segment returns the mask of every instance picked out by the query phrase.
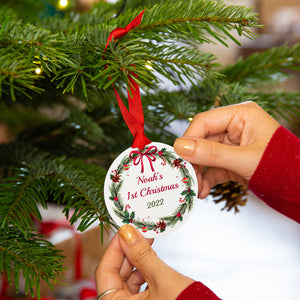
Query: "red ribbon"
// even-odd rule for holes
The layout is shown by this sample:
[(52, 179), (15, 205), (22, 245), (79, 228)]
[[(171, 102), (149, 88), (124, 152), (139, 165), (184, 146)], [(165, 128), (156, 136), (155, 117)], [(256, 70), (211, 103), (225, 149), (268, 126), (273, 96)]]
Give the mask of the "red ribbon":
[(129, 31), (140, 25), (142, 19), (143, 13), (144, 15), (145, 10), (144, 10), (124, 28), (120, 27), (117, 28), (112, 31), (109, 36), (107, 40), (106, 46), (104, 50), (104, 53), (107, 48), (109, 44), (109, 42), (113, 40), (113, 38), (117, 39), (122, 37), (126, 35)]
[[(145, 172), (144, 171), (144, 165), (143, 158), (146, 157), (148, 158), (149, 163), (151, 167), (152, 173), (154, 170), (152, 162), (153, 160), (153, 163), (156, 159), (154, 155), (157, 151), (157, 147), (155, 146), (150, 146), (145, 153), (140, 152), (135, 150), (131, 151), (129, 155), (130, 158), (133, 159), (133, 164), (135, 165), (139, 165), (137, 164), (141, 163), (141, 173)], [(137, 154), (137, 156), (134, 156), (134, 154)]]
[[(144, 132), (144, 118), (142, 105), (139, 87), (138, 83), (131, 76), (137, 77), (134, 73), (130, 72), (128, 78), (130, 85), (130, 90), (131, 91), (127, 90), (128, 95), (129, 111), (124, 104), (117, 91), (115, 87), (113, 86), (116, 97), (124, 120), (131, 132), (134, 137), (132, 148), (138, 148), (142, 150), (145, 146), (151, 142), (146, 136)], [(141, 20), (144, 13), (143, 10), (137, 17), (128, 24), (125, 28), (119, 27), (113, 30), (110, 34), (107, 40), (106, 46), (103, 52), (105, 52), (108, 46), (110, 41), (124, 36), (131, 30), (141, 24)]]

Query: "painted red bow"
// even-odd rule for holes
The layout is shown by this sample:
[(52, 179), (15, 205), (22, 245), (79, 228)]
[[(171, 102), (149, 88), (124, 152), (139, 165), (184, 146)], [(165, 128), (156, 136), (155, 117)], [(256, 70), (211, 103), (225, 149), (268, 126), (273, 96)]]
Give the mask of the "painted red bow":
[[(152, 162), (154, 162), (156, 159), (154, 155), (157, 151), (157, 147), (155, 146), (151, 146), (143, 153), (135, 150), (131, 151), (129, 155), (130, 158), (133, 159), (133, 164), (135, 165), (139, 165), (137, 164), (141, 163), (141, 173), (145, 172), (144, 171), (144, 165), (143, 158), (147, 156), (152, 172), (154, 172), (154, 170)], [(137, 156), (134, 155), (137, 154)]]

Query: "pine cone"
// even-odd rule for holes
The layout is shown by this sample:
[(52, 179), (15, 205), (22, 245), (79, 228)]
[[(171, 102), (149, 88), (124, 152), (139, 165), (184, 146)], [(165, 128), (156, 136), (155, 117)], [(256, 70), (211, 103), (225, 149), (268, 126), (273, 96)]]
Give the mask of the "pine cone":
[(219, 197), (213, 201), (217, 204), (223, 201), (226, 201), (225, 205), (221, 210), (227, 209), (227, 211), (230, 211), (233, 207), (235, 211), (235, 213), (239, 212), (239, 210), (238, 206), (245, 206), (247, 201), (247, 188), (239, 183), (237, 182), (230, 181), (225, 183), (216, 185), (217, 186), (213, 187), (210, 194), (214, 197)]

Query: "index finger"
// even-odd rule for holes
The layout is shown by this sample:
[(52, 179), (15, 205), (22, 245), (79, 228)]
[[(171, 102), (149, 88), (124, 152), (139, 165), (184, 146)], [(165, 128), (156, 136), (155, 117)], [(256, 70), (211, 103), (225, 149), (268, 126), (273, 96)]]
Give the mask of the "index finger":
[(209, 136), (217, 135), (225, 132), (229, 126), (236, 113), (238, 111), (232, 108), (237, 105), (235, 105), (225, 106), (227, 107), (214, 108), (214, 109), (197, 114), (193, 119), (183, 136), (186, 137), (190, 137), (205, 138)]

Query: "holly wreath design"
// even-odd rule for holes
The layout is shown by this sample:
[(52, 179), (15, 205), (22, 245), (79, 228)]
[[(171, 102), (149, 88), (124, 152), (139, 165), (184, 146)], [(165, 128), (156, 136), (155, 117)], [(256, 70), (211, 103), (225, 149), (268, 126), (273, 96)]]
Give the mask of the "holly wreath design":
[[(146, 146), (143, 150), (139, 151), (134, 150), (128, 155), (123, 158), (115, 170), (114, 169), (110, 175), (111, 183), (109, 187), (110, 195), (109, 199), (113, 202), (114, 206), (113, 209), (116, 215), (121, 219), (124, 224), (132, 223), (138, 229), (142, 230), (142, 232), (153, 231), (157, 233), (161, 233), (165, 231), (167, 227), (173, 227), (178, 222), (182, 222), (184, 213), (191, 210), (193, 206), (193, 198), (196, 194), (192, 187), (194, 181), (187, 168), (186, 167), (186, 162), (181, 158), (176, 156), (173, 152), (163, 148), (158, 151), (157, 146)], [(153, 172), (154, 170), (152, 163), (157, 159), (162, 160), (162, 165), (168, 165), (179, 170), (180, 178), (185, 187), (185, 188), (181, 193), (182, 196), (179, 201), (181, 203), (170, 216), (159, 218), (159, 222), (141, 220), (135, 217), (135, 211), (130, 211), (130, 205), (124, 205), (120, 192), (122, 186), (124, 181), (123, 178), (126, 173), (131, 167), (133, 165), (141, 164), (141, 173), (144, 173), (144, 157), (147, 159)]]

